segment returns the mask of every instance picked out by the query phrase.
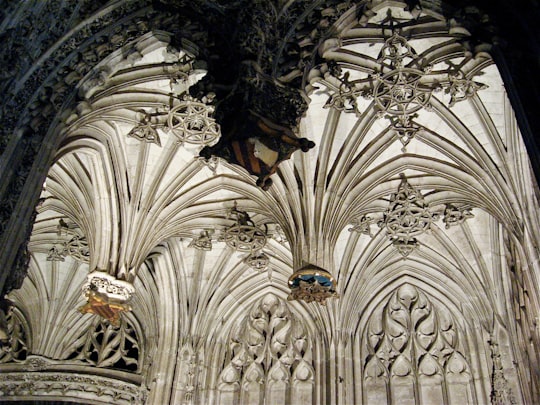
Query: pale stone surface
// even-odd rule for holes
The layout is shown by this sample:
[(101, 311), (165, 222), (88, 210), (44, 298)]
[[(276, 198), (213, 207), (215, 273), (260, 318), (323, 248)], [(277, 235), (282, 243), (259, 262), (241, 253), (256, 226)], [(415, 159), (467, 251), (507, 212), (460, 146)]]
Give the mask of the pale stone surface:
[[(84, 87), (88, 106), (65, 127), (65, 140), (46, 181), (30, 244), (30, 272), (21, 289), (9, 294), (19, 312), (7, 318), (14, 352), (0, 349), (0, 396), (13, 398), (56, 397), (61, 389), (83, 400), (120, 403), (319, 404), (443, 404), (526, 403), (533, 397), (538, 369), (539, 321), (538, 208), (528, 158), (497, 69), (484, 53), (465, 57), (456, 37), (444, 32), (448, 22), (422, 14), (434, 28), (420, 39), (410, 26), (400, 38), (355, 21), (340, 27), (341, 45), (320, 53), (323, 59), (342, 66), (342, 73), (313, 72), (311, 104), (299, 127), (300, 135), (315, 141), (317, 147), (282, 164), (269, 191), (262, 191), (244, 169), (221, 160), (205, 164), (196, 157), (201, 147), (183, 143), (166, 125), (172, 87), (164, 65), (186, 54), (171, 53), (164, 38), (143, 38), (130, 60), (110, 60), (108, 76), (98, 85)], [(132, 310), (117, 329), (74, 311), (85, 302), (79, 292), (89, 273), (98, 269), (129, 287)], [(328, 298), (326, 306), (288, 300), (287, 278), (305, 261), (324, 267), (337, 279), (339, 298)], [(382, 24), (391, 9), (392, 16), (415, 23), (416, 19), (397, 2), (376, 1), (369, 23)], [(151, 114), (160, 143), (127, 136), (146, 114)], [(203, 75), (186, 61), (174, 103), (181, 104), (180, 94)], [(451, 87), (453, 75), (490, 86), (463, 93)], [(213, 108), (197, 100), (196, 125), (209, 126)], [(62, 248), (75, 236), (85, 239), (90, 258)], [(253, 270), (248, 258), (262, 252), (269, 260), (265, 269)], [(249, 224), (230, 217), (234, 205), (249, 217)], [(266, 236), (257, 244), (247, 238), (254, 229)], [(340, 103), (353, 103), (357, 111), (344, 111)], [(248, 226), (240, 236), (230, 230), (239, 225)], [(394, 119), (407, 128), (407, 143)], [(392, 85), (379, 77), (391, 73)], [(28, 357), (21, 347), (39, 358)]]

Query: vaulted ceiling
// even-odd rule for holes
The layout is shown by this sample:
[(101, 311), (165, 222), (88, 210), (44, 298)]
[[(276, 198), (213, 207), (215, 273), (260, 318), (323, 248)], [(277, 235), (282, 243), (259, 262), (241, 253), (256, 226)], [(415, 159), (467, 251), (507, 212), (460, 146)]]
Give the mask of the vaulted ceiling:
[[(293, 128), (297, 136), (314, 141), (315, 147), (305, 152), (299, 150), (279, 165), (267, 191), (257, 186), (257, 177), (223, 157), (203, 158), (198, 155), (204, 145), (216, 145), (220, 132), (219, 112), (226, 111), (209, 93), (197, 99), (188, 92), (208, 78), (210, 66), (202, 64), (187, 40), (180, 48), (167, 31), (153, 30), (103, 58), (78, 85), (78, 104), (61, 126), (61, 140), (43, 186), (28, 249), (30, 253), (29, 273), (21, 288), (10, 293), (29, 331), (31, 352), (56, 361), (75, 359), (92, 316), (75, 311), (84, 305), (94, 276), (102, 279), (100, 287), (131, 308), (122, 315), (141, 342), (134, 371), (146, 378), (173, 367), (159, 347), (192, 347), (219, 350), (209, 342), (226, 342), (252, 306), (266, 297), (292, 298), (289, 277), (309, 262), (329, 272), (336, 281), (335, 297), (327, 298), (324, 306), (310, 301), (309, 295), (286, 305), (304, 325), (306, 336), (317, 337), (314, 351), (357, 336), (367, 354), (368, 340), (378, 333), (377, 319), (385, 319), (381, 303), (391, 299), (430, 300), (462, 338), (452, 349), (464, 354), (474, 345), (466, 332), (481, 327), (493, 334), (500, 322), (513, 335), (520, 334), (507, 323), (513, 307), (509, 269), (527, 262), (530, 270), (520, 282), (523, 289), (538, 283), (537, 244), (540, 239), (534, 174), (501, 76), (486, 47), (469, 45), (467, 29), (429, 10), (410, 9), (394, 2), (376, 2), (371, 8), (342, 13), (334, 23), (334, 32), (318, 44), (318, 59), (295, 83), (300, 82), (307, 109)], [(525, 297), (526, 305), (538, 308), (536, 289)], [(253, 137), (232, 136), (235, 141), (247, 144)], [(363, 394), (343, 387), (350, 399)], [(103, 368), (111, 365), (99, 359), (93, 364)]]

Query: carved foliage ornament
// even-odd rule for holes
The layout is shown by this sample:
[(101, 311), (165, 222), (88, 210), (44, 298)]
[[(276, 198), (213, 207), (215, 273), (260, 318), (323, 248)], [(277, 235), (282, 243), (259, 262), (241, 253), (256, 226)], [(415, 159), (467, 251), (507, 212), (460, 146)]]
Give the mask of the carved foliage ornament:
[(45, 397), (74, 397), (79, 398), (82, 391), (88, 395), (93, 395), (100, 401), (122, 405), (142, 405), (145, 401), (147, 394), (146, 390), (134, 384), (105, 377), (56, 372), (52, 373), (23, 373), (17, 372), (1, 373), (0, 378), (0, 397), (25, 397), (31, 395)]
[(367, 98), (373, 98), (379, 111), (380, 116), (397, 117), (407, 120), (412, 114), (421, 109), (429, 106), (429, 102), (433, 91), (439, 88), (438, 84), (429, 78), (432, 67), (428, 65), (423, 66), (421, 60), (405, 38), (396, 32), (387, 39), (378, 56), (379, 69), (366, 79), (349, 80), (349, 72), (343, 73), (340, 67), (330, 62), (330, 74), (337, 78), (340, 85), (337, 90), (327, 102), (326, 107), (339, 107), (345, 105), (349, 105), (354, 108), (345, 108), (344, 111), (359, 113), (356, 99), (360, 96)]
[(211, 157), (207, 159), (203, 157), (198, 157), (198, 162), (199, 160), (200, 164), (205, 166), (209, 168), (211, 172), (215, 175), (217, 174), (217, 169), (219, 165), (220, 159), (216, 156), (211, 156)]
[(278, 224), (273, 223), (275, 224), (269, 224), (269, 236), (280, 244), (285, 245), (289, 243), (282, 227)]

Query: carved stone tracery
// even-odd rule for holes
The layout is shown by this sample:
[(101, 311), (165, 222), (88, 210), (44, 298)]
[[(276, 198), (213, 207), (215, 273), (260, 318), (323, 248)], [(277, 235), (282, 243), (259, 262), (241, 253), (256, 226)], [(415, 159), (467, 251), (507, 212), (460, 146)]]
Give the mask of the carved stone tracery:
[(69, 241), (64, 244), (64, 249), (65, 253), (82, 262), (89, 263), (90, 257), (90, 252), (88, 247), (88, 243), (85, 236), (74, 235)]
[[(153, 112), (143, 111), (138, 113), (143, 115), (138, 124), (130, 130), (127, 136), (143, 141), (161, 146), (161, 138), (158, 131), (173, 134), (179, 144), (185, 143), (203, 146), (214, 144), (220, 136), (220, 127), (212, 117), (214, 110), (213, 106), (209, 105), (213, 97), (204, 97), (202, 101), (185, 94), (182, 96), (175, 94), (171, 99), (171, 106), (166, 106)], [(181, 100), (175, 102), (176, 97)]]
[(185, 97), (185, 99), (171, 109), (168, 114), (166, 130), (170, 131), (177, 137), (179, 142), (184, 142), (203, 146), (212, 144), (216, 142), (220, 135), (220, 127), (211, 116), (214, 111), (214, 107), (201, 102), (190, 97)]
[(413, 248), (418, 245), (417, 236), (430, 229), (432, 223), (439, 218), (439, 214), (431, 212), (421, 193), (413, 188), (407, 181), (403, 174), (402, 179), (397, 192), (392, 195), (390, 199), (390, 204), (378, 225), (385, 228), (389, 238), (403, 256), (407, 256)]
[(244, 259), (244, 262), (254, 270), (259, 272), (263, 272), (268, 269), (268, 264), (269, 266), (270, 259), (267, 254), (261, 251), (257, 252), (253, 252)]
[(142, 368), (142, 360), (144, 357), (143, 349), (134, 327), (128, 320), (124, 319), (117, 326), (98, 318), (91, 322), (83, 332), (71, 345), (71, 353), (67, 358), (71, 360), (79, 360), (97, 367), (120, 369), (131, 372), (140, 372)]
[(206, 251), (212, 251), (212, 236), (215, 231), (207, 229), (202, 231), (201, 231), (198, 237), (193, 238), (188, 247), (192, 247), (199, 250)]
[(50, 250), (49, 249), (47, 260), (50, 261), (64, 261), (66, 256), (68, 255), (81, 262), (89, 263), (90, 257), (90, 252), (86, 236), (83, 235), (78, 224), (72, 223), (67, 223), (64, 219), (60, 219), (57, 228), (57, 235), (60, 237), (64, 236), (70, 239), (59, 240), (61, 246), (54, 244)]
[(312, 364), (311, 343), (306, 330), (290, 311), (286, 302), (269, 293), (254, 305), (249, 314), (232, 334), (225, 364), (219, 378), (218, 387), (221, 401), (240, 400), (261, 404), (269, 401), (273, 403), (294, 401), (302, 392), (306, 401), (311, 402), (315, 371)]
[[(378, 79), (379, 90), (377, 91), (376, 98), (380, 101), (378, 104), (380, 109), (388, 108), (391, 112), (386, 112), (388, 115), (392, 115), (392, 111), (400, 111), (398, 107), (411, 106), (417, 105), (428, 99), (425, 94), (415, 95), (418, 91), (417, 82), (419, 80), (415, 79), (410, 82), (398, 75), (391, 76), (387, 76), (385, 81), (381, 80), (384, 75)], [(326, 27), (331, 26), (334, 21), (347, 9), (347, 6), (341, 7), (332, 4), (320, 13), (322, 17), (320, 23), (315, 32), (305, 36), (306, 40), (315, 43), (320, 40), (322, 33)], [(410, 119), (406, 119), (396, 113), (397, 117), (395, 122), (390, 118), (386, 117), (392, 121), (393, 129), (397, 132), (401, 142), (405, 145), (411, 140), (418, 129), (414, 123), (410, 124), (414, 114), (411, 115)], [(452, 82), (453, 87), (449, 91), (451, 98), (450, 107), (456, 102), (466, 99), (475, 91), (474, 86), (466, 83), (462, 83)], [(400, 362), (392, 371), (394, 376), (402, 376), (407, 367), (401, 367), (407, 362)], [(193, 385), (190, 379), (183, 387), (186, 391), (186, 397), (188, 401), (192, 399), (187, 395), (193, 391)], [(261, 381), (258, 373), (250, 373), (251, 377), (246, 379), (246, 384)], [(460, 223), (464, 215), (459, 216), (452, 214), (447, 224)], [(358, 223), (359, 227), (355, 231), (370, 233), (368, 225)], [(62, 98), (55, 94), (53, 105), (58, 108), (58, 100)], [(293, 46), (288, 44), (283, 46), (293, 55)], [(90, 54), (86, 54), (82, 57), (91, 61), (94, 55)], [(252, 48), (255, 49), (261, 42), (254, 39)], [(351, 101), (351, 107), (346, 105), (344, 109), (355, 109), (356, 105)], [(425, 367), (425, 375), (429, 376), (431, 372), (429, 367)], [(290, 30), (298, 32), (303, 28), (295, 26)], [(408, 240), (403, 243), (408, 246), (415, 244)], [(298, 5), (291, 1), (291, 9)], [(390, 91), (393, 86), (397, 87), (395, 92)], [(306, 64), (308, 58), (302, 57), (302, 58)], [(278, 71), (285, 71), (280, 65)], [(347, 96), (345, 100), (353, 100)], [(296, 374), (301, 376), (303, 371)], [(333, 104), (335, 108), (338, 108), (337, 104)], [(188, 371), (188, 375), (192, 375), (191, 371)], [(299, 65), (299, 71), (303, 67)], [(458, 363), (456, 370), (460, 368)], [(304, 371), (310, 369), (304, 367)], [(305, 15), (311, 16), (310, 12)], [(361, 93), (354, 96), (361, 96)], [(290, 20), (283, 18), (287, 22)], [(252, 367), (256, 370), (256, 365)], [(297, 370), (302, 370), (299, 366)], [(176, 2), (180, 4), (185, 2)], [(281, 64), (281, 61), (275, 64)], [(401, 111), (409, 111), (403, 109)]]
[(236, 223), (225, 229), (222, 235), (222, 239), (227, 245), (240, 252), (254, 252), (260, 250), (266, 245), (267, 237), (266, 232), (256, 226), (247, 212), (238, 209), (235, 202), (234, 207), (230, 210), (229, 215)]
[(12, 308), (8, 312), (5, 320), (7, 324), (7, 335), (9, 336), (9, 340), (4, 344), (0, 344), (0, 363), (17, 362), (21, 362), (25, 360), (28, 353), (27, 342), (28, 338), (26, 329), (18, 314), (17, 315)]
[(468, 207), (460, 206), (462, 207), (456, 207), (451, 204), (447, 204), (444, 211), (443, 222), (445, 224), (445, 228), (448, 229), (452, 226), (461, 224), (468, 219), (473, 218), (474, 214), (471, 213), (472, 209)]
[[(58, 17), (56, 12), (62, 12), (72, 7), (74, 16), (83, 11), (78, 2), (61, 2), (56, 1), (46, 2), (47, 12), (36, 6), (37, 15), (27, 18), (21, 16), (24, 33), (19, 32), (18, 28), (10, 31), (7, 52), (12, 54), (7, 58), (15, 65), (10, 68), (6, 82), (0, 73), (0, 88), (9, 87), (4, 103), (5, 108), (0, 111), (2, 122), (0, 141), (0, 152), (4, 152), (7, 143), (13, 133), (20, 138), (17, 150), (21, 151), (4, 181), (7, 186), (0, 200), (0, 232), (5, 243), (15, 243), (16, 257), (12, 254), (6, 259), (13, 275), (4, 289), (5, 293), (17, 285), (18, 279), (26, 275), (27, 267), (19, 264), (25, 260), (24, 248), (31, 232), (30, 226), (14, 239), (7, 239), (6, 230), (8, 226), (20, 228), (19, 221), (14, 221), (12, 217), (23, 215), (27, 221), (30, 214), (24, 213), (24, 208), (17, 208), (17, 200), (25, 188), (28, 194), (45, 173), (35, 172), (33, 177), (29, 175), (46, 133), (51, 130), (53, 123), (61, 126), (70, 111), (75, 111), (78, 90), (83, 78), (102, 83), (104, 72), (95, 67), (108, 56), (123, 48), (123, 54), (129, 58), (134, 52), (135, 41), (153, 30), (162, 30), (186, 39), (196, 36), (199, 47), (204, 47), (208, 34), (202, 31), (199, 24), (190, 22), (183, 14), (180, 18), (169, 11), (147, 9), (149, 2), (142, 0), (118, 3), (86, 21), (87, 14), (81, 20)], [(63, 41), (57, 43), (48, 28), (64, 26), (69, 34)], [(25, 205), (32, 204), (31, 200), (38, 201), (37, 191), (26, 195)], [(47, 148), (49, 155), (43, 158), (52, 162), (54, 148)], [(62, 118), (56, 115), (62, 109)], [(67, 28), (64, 24), (75, 24)], [(6, 156), (9, 162), (12, 156)]]
[(152, 119), (149, 114), (145, 114), (145, 115), (141, 122), (128, 132), (127, 136), (134, 138), (138, 140), (156, 144), (157, 146), (161, 146), (161, 140), (158, 132), (155, 125), (152, 123)]
[(449, 94), (450, 98), (449, 107), (451, 107), (458, 102), (465, 100), (473, 96), (480, 90), (486, 89), (488, 86), (482, 83), (474, 81), (469, 78), (465, 77), (462, 72), (459, 72), (454, 74), (449, 74), (449, 79), (450, 85), (445, 89), (445, 93)]
[(374, 221), (371, 217), (364, 215), (363, 216), (352, 221), (352, 228), (348, 228), (349, 232), (356, 232), (367, 235), (372, 236), (371, 231), (371, 225)]
[(393, 16), (389, 8), (384, 27), (393, 33), (385, 41), (376, 61), (378, 66), (372, 68), (372, 72), (360, 78), (352, 79), (350, 71), (340, 64), (332, 60), (326, 61), (324, 79), (315, 79), (314, 83), (319, 82), (325, 86), (324, 92), (329, 93), (329, 98), (325, 106), (346, 112), (362, 113), (358, 109), (358, 97), (373, 99), (379, 116), (389, 120), (389, 126), (395, 133), (397, 138), (403, 145), (403, 153), (409, 143), (423, 127), (414, 121), (419, 110), (431, 110), (430, 100), (435, 92), (444, 89), (444, 93), (450, 95), (449, 107), (453, 107), (456, 103), (472, 97), (480, 90), (487, 88), (485, 84), (474, 81), (449, 60), (447, 68), (434, 70), (432, 65), (427, 62), (425, 58), (419, 56), (409, 42), (400, 32), (398, 19)]
[(395, 32), (385, 43), (380, 53), (378, 61), (381, 65), (381, 72), (390, 69), (387, 73), (378, 73), (374, 75), (375, 83), (373, 88), (372, 95), (380, 111), (392, 116), (408, 117), (415, 112), (429, 105), (429, 100), (434, 89), (433, 85), (423, 83), (422, 78), (431, 71), (431, 66), (424, 66), (423, 70), (416, 68), (417, 62), (417, 56), (412, 47), (408, 44), (407, 40)]
[(390, 400), (386, 393), (404, 400), (408, 399), (414, 403), (451, 403), (449, 399), (460, 398), (465, 403), (474, 404), (471, 387), (472, 375), (468, 361), (462, 351), (461, 334), (452, 315), (447, 309), (435, 304), (423, 291), (409, 284), (404, 284), (393, 292), (387, 300), (372, 314), (363, 340), (366, 353), (363, 368), (363, 381), (367, 403), (385, 403)]

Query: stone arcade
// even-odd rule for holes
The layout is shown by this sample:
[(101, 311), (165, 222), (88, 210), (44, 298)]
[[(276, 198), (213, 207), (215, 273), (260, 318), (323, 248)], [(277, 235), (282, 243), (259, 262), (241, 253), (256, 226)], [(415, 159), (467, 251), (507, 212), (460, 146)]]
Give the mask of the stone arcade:
[(528, 73), (538, 69), (537, 3), (527, 0), (519, 11), (507, 2), (340, 0), (51, 0), (2, 3), (0, 29), (1, 151), (0, 170), (0, 401), (139, 404), (531, 404), (540, 401), (540, 235), (538, 119), (540, 86)]

